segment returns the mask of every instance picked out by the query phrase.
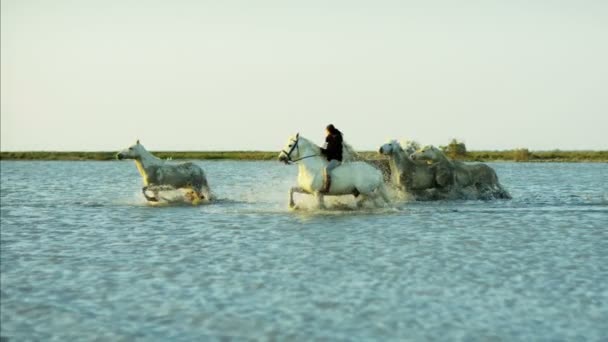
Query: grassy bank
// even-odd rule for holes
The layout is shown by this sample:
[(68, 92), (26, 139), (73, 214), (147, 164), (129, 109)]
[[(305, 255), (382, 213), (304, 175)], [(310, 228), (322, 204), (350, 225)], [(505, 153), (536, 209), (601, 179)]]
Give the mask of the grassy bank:
[[(277, 157), (278, 152), (248, 151), (155, 151), (151, 152), (158, 157), (163, 159), (186, 160), (190, 159), (194, 160), (198, 159), (203, 160), (270, 160)], [(80, 152), (76, 151), (66, 152), (40, 151), (28, 151), (24, 152), (0, 152), (0, 160), (93, 160), (104, 161), (116, 159), (116, 152)]]
[(551, 151), (529, 151), (525, 149), (517, 149), (508, 151), (475, 151), (467, 152), (466, 156), (463, 160), (470, 161), (505, 161), (528, 162), (608, 162), (608, 151), (563, 151), (559, 150)]
[[(465, 156), (457, 158), (466, 161), (508, 161), (531, 162), (608, 162), (608, 151), (529, 151), (525, 149), (503, 151), (468, 151)], [(275, 160), (279, 152), (257, 151), (159, 151), (152, 153), (161, 158), (179, 160), (189, 159), (194, 160)], [(115, 159), (116, 152), (77, 152), (30, 151), (32, 152), (0, 152), (0, 160), (94, 160), (103, 161)], [(365, 157), (371, 159), (378, 159), (383, 158), (376, 152), (360, 152)]]

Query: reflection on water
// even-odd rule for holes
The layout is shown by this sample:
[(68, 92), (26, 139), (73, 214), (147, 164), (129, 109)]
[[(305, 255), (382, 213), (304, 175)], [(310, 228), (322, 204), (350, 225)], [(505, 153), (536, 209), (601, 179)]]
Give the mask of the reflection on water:
[(312, 198), (296, 197), (303, 210), (287, 210), (287, 190), (295, 180), (296, 168), (270, 162), (200, 162), (219, 201), (207, 206), (150, 207), (143, 202), (138, 173), (130, 162), (2, 162), (1, 167), (1, 334), (13, 340), (86, 340), (96, 338), (107, 340), (197, 340), (213, 337), (240, 337), (289, 340), (331, 339), (410, 340), (601, 340), (608, 335), (608, 230), (608, 164), (493, 164), (502, 182), (515, 199), (509, 201), (398, 202), (391, 208), (352, 210), (353, 200), (341, 199), (326, 211), (314, 210)]

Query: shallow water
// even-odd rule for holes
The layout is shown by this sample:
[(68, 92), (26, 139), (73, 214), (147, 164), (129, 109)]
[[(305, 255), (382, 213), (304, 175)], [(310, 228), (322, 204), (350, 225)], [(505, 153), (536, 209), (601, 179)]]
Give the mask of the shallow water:
[(394, 208), (351, 210), (352, 200), (345, 200), (326, 212), (309, 208), (312, 201), (298, 196), (305, 209), (293, 212), (287, 210), (287, 191), (298, 170), (275, 162), (199, 161), (220, 201), (206, 206), (151, 207), (144, 204), (138, 173), (131, 162), (1, 162), (1, 307), (1, 335), (12, 340), (195, 340), (226, 337), (269, 340), (530, 340), (599, 341), (608, 338), (608, 164), (545, 164), (503, 163), (491, 164), (514, 199), (509, 201), (398, 202)]

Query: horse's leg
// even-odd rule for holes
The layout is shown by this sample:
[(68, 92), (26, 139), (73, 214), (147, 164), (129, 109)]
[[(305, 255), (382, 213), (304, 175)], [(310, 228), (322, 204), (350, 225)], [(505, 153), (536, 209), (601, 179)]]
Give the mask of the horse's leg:
[(498, 192), (500, 200), (501, 199), (510, 199), (512, 198), (508, 191), (502, 187), (503, 186), (499, 183), (497, 183)]
[(318, 208), (320, 209), (324, 209), (326, 208), (324, 202), (324, 194), (319, 191), (318, 190), (315, 194), (315, 196), (317, 200), (318, 204)]
[(193, 193), (193, 197), (194, 197), (192, 201), (200, 201), (205, 199), (205, 194), (202, 189), (202, 185), (193, 185), (191, 188)]
[(199, 200), (211, 200), (211, 196), (206, 178), (204, 174), (204, 171), (200, 170), (200, 174), (196, 177), (194, 184), (194, 188), (196, 189), (197, 195), (199, 198)]
[[(205, 197), (203, 193), (202, 193), (200, 189), (193, 187), (191, 190), (187, 195), (187, 198), (190, 200), (191, 204), (196, 205), (200, 203), (201, 201), (205, 199)], [(191, 195), (188, 196), (188, 194), (189, 194)]]
[(142, 192), (147, 201), (154, 202), (158, 202), (158, 198), (157, 198), (158, 195), (155, 191), (155, 195), (156, 197), (151, 197), (146, 194), (147, 189), (148, 191), (148, 186), (144, 186), (142, 189)]
[(295, 206), (294, 196), (293, 198), (294, 193), (305, 193), (304, 189), (303, 189), (300, 187), (292, 187), (289, 192), (289, 208), (292, 208), (292, 210)]
[(358, 201), (356, 203), (357, 208), (361, 209), (363, 207), (364, 203), (368, 201), (369, 199), (369, 197), (367, 195), (361, 194), (357, 197), (359, 197)]
[(385, 186), (383, 185), (385, 184), (381, 184), (379, 188), (377, 190), (380, 196), (386, 204), (390, 204), (391, 202), (389, 197)]

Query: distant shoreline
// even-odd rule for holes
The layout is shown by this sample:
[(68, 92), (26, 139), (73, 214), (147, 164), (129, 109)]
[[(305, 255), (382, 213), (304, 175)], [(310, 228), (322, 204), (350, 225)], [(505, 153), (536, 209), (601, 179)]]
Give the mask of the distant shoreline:
[[(503, 151), (470, 151), (458, 159), (464, 161), (476, 161), (480, 162), (503, 161), (534, 162), (608, 162), (608, 150), (600, 151), (564, 151), (560, 150), (550, 151), (529, 151), (522, 155), (521, 150), (505, 150)], [(277, 159), (278, 151), (181, 151), (155, 151), (151, 152), (160, 158), (178, 160), (247, 160), (256, 161)], [(21, 152), (3, 151), (0, 154), (0, 160), (35, 160), (90, 161), (106, 161), (115, 160), (116, 152), (109, 152), (105, 151), (95, 152), (69, 151), (62, 152), (52, 151), (25, 151)], [(370, 159), (381, 159), (386, 158), (375, 152), (365, 151), (359, 153), (364, 157)]]

